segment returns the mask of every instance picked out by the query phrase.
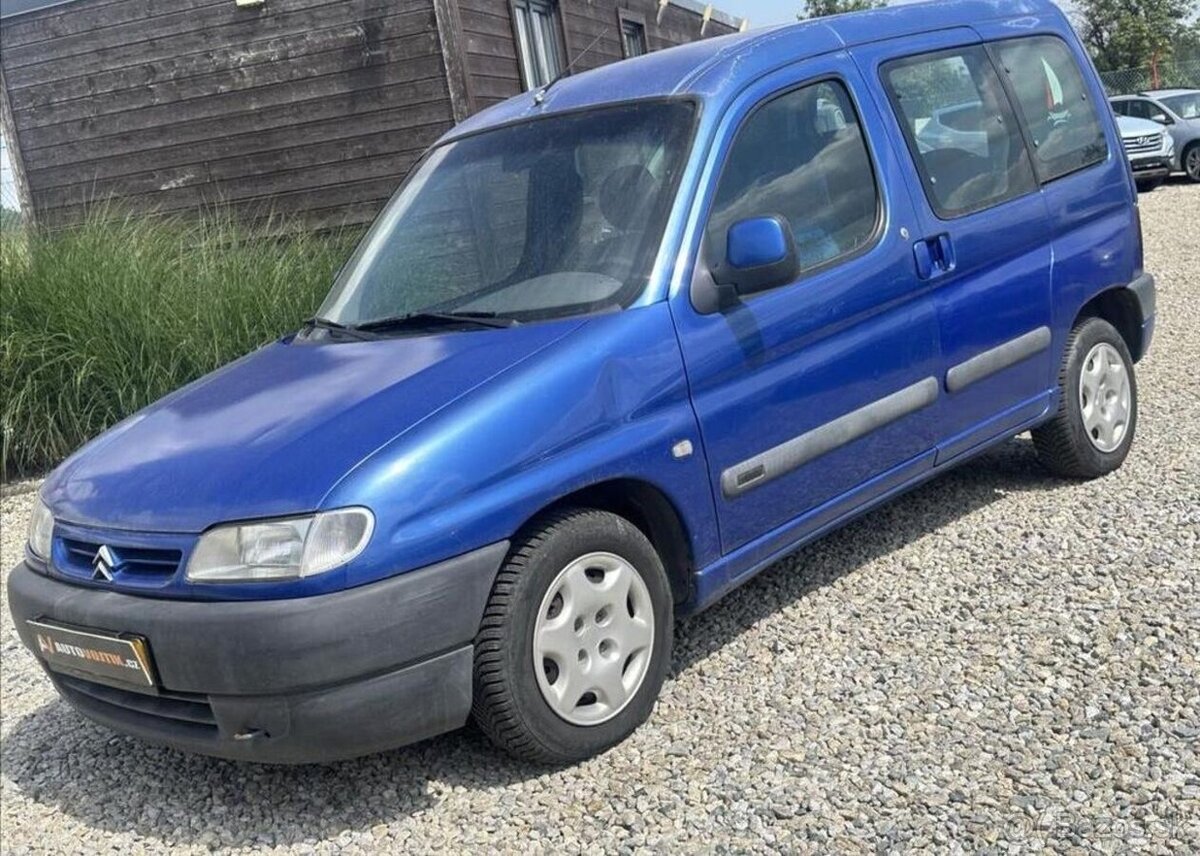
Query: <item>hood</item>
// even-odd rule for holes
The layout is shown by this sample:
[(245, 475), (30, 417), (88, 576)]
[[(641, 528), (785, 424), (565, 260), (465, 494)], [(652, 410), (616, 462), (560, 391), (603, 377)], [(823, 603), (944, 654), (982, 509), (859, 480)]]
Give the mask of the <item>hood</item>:
[(327, 493), (364, 458), (460, 396), (561, 337), (582, 323), (576, 320), (512, 328), (338, 343), (277, 342), (230, 364), (155, 403), (84, 446), (49, 477), (41, 493), (58, 518), (76, 524), (143, 531), (198, 532), (218, 522), (316, 511)]
[(1165, 132), (1164, 127), (1155, 122), (1146, 119), (1117, 115), (1117, 121), (1118, 127), (1122, 137), (1138, 137), (1146, 135)]

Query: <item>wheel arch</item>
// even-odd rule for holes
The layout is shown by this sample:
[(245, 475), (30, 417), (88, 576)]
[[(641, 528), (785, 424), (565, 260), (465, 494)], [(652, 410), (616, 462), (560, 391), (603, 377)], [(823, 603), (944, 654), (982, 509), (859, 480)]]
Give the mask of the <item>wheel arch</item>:
[(656, 486), (639, 478), (623, 477), (609, 479), (580, 488), (545, 505), (523, 522), (521, 530), (549, 512), (569, 507), (592, 508), (610, 512), (628, 520), (647, 537), (663, 562), (671, 587), (675, 606), (688, 602), (692, 594), (692, 573), (694, 562), (691, 542), (684, 518), (670, 498)]
[(1119, 287), (1106, 290), (1094, 296), (1082, 307), (1073, 320), (1071, 326), (1073, 328), (1086, 318), (1097, 317), (1110, 323), (1122, 337), (1135, 363), (1141, 358), (1144, 352), (1142, 308), (1138, 298), (1129, 288)]

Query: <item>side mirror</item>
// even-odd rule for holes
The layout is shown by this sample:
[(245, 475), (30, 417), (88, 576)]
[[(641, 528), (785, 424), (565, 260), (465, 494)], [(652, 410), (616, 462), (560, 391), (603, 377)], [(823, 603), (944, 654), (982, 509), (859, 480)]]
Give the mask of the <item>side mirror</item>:
[(1174, 123), (1164, 112), (1156, 112), (1150, 115), (1151, 120), (1163, 125), (1169, 125)]
[(727, 232), (725, 258), (712, 268), (712, 278), (717, 285), (730, 287), (739, 295), (747, 295), (763, 291), (794, 280), (800, 271), (791, 229), (783, 218), (773, 215), (742, 220), (731, 225)]

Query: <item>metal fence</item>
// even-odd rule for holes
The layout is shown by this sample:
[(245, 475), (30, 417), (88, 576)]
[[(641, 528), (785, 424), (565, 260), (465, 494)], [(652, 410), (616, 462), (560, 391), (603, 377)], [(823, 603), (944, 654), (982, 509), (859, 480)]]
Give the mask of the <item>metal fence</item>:
[(1159, 65), (1157, 85), (1154, 76), (1153, 70), (1149, 67), (1101, 72), (1100, 76), (1109, 95), (1131, 94), (1154, 88), (1200, 88), (1200, 59), (1182, 62), (1170, 62)]

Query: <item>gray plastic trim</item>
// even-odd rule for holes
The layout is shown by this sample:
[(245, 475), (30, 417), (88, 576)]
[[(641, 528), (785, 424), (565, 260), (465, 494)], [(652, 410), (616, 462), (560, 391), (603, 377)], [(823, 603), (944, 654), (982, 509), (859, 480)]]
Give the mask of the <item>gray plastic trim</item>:
[(939, 385), (935, 377), (929, 377), (775, 446), (723, 471), (721, 481), (723, 496), (732, 499), (783, 475), (815, 459), (933, 403), (937, 398)]
[(1148, 272), (1144, 272), (1127, 286), (1134, 294), (1138, 301), (1142, 316), (1143, 322), (1156, 314), (1156, 285), (1154, 276)]
[(1051, 331), (1047, 326), (1043, 326), (981, 353), (949, 369), (946, 376), (946, 389), (952, 393), (958, 392), (983, 379), (1023, 360), (1049, 347), (1051, 340)]

